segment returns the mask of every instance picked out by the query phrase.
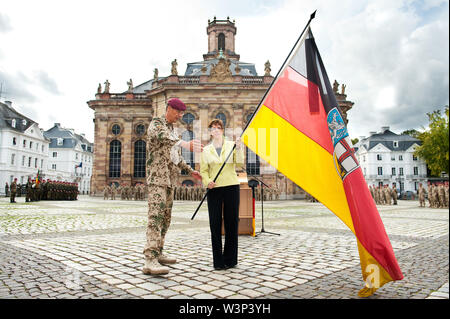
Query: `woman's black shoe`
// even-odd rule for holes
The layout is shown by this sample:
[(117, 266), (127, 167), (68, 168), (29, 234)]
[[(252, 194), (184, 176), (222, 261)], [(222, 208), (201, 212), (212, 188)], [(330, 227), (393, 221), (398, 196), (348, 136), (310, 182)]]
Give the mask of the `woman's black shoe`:
[(228, 268), (225, 266), (217, 266), (219, 267), (214, 267), (215, 270), (224, 270)]

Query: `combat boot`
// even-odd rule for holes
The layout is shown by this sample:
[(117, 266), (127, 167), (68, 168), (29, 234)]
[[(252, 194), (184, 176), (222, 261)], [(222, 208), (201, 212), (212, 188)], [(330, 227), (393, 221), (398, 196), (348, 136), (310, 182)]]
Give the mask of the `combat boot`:
[(161, 275), (168, 274), (169, 272), (169, 268), (161, 265), (156, 259), (148, 259), (146, 258), (144, 267), (143, 268), (143, 273), (149, 275)]
[(174, 258), (169, 257), (163, 254), (161, 254), (158, 259), (159, 263), (164, 264), (174, 264), (176, 263), (176, 259)]

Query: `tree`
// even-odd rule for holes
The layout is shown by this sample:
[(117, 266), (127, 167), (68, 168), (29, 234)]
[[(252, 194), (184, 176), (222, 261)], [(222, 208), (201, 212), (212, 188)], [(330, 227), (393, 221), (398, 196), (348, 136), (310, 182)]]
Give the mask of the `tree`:
[(401, 133), (401, 135), (408, 135), (415, 138), (419, 138), (418, 137), (420, 134), (420, 132), (415, 129), (408, 129), (410, 130), (406, 130)]
[(355, 145), (359, 142), (359, 139), (357, 138), (353, 138), (355, 139), (351, 139), (352, 144)]
[(419, 134), (417, 138), (422, 141), (422, 145), (416, 148), (415, 155), (425, 160), (425, 161), (433, 176), (440, 176), (441, 172), (449, 173), (449, 106), (445, 106), (444, 114), (441, 114), (441, 110), (436, 110), (431, 113), (427, 113), (429, 121), (429, 129)]

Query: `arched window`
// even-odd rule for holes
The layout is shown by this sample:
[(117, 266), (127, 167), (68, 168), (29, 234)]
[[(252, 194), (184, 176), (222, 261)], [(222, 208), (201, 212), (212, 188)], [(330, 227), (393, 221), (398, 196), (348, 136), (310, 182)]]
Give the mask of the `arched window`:
[(225, 129), (226, 125), (226, 118), (225, 114), (221, 112), (222, 113), (218, 113), (216, 116), (216, 119), (220, 119), (223, 123)]
[(218, 36), (218, 50), (226, 51), (225, 50), (225, 35), (222, 33), (221, 32)]
[[(247, 147), (246, 148), (246, 170), (247, 174), (252, 175), (260, 175), (260, 161), (259, 156)], [(247, 123), (251, 118), (252, 114), (247, 115)]]
[(182, 186), (189, 186), (193, 187), (194, 185), (193, 181), (189, 180), (185, 180), (182, 182)]
[(138, 124), (140, 125), (137, 125), (135, 130), (136, 132), (136, 134), (141, 135), (143, 135), (145, 132), (145, 126), (142, 124)]
[(109, 177), (120, 177), (121, 165), (121, 142), (117, 140), (113, 140), (110, 144), (110, 150), (109, 171)]
[(182, 120), (184, 122), (187, 124), (191, 124), (195, 119), (195, 116), (194, 115), (190, 113), (187, 113), (183, 115)]
[[(190, 151), (183, 148), (182, 149), (182, 155), (187, 164), (191, 166), (194, 170), (195, 167), (194, 158), (194, 153)], [(189, 141), (193, 139), (194, 137), (193, 131), (185, 130), (182, 135), (182, 139), (185, 141)]]
[(139, 140), (134, 143), (134, 177), (141, 178), (145, 177), (145, 172), (146, 150), (146, 142), (142, 140)]

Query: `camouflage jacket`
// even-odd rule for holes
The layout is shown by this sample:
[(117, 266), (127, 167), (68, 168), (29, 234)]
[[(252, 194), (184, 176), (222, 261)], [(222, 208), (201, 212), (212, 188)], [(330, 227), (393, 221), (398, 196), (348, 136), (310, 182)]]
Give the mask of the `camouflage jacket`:
[(165, 118), (154, 118), (149, 125), (147, 137), (148, 154), (146, 166), (147, 174), (147, 185), (166, 186), (171, 187), (175, 187), (176, 178), (182, 168), (190, 173), (194, 170), (187, 164), (179, 153), (179, 142), (182, 142), (176, 135), (173, 130), (173, 126), (167, 122)]

